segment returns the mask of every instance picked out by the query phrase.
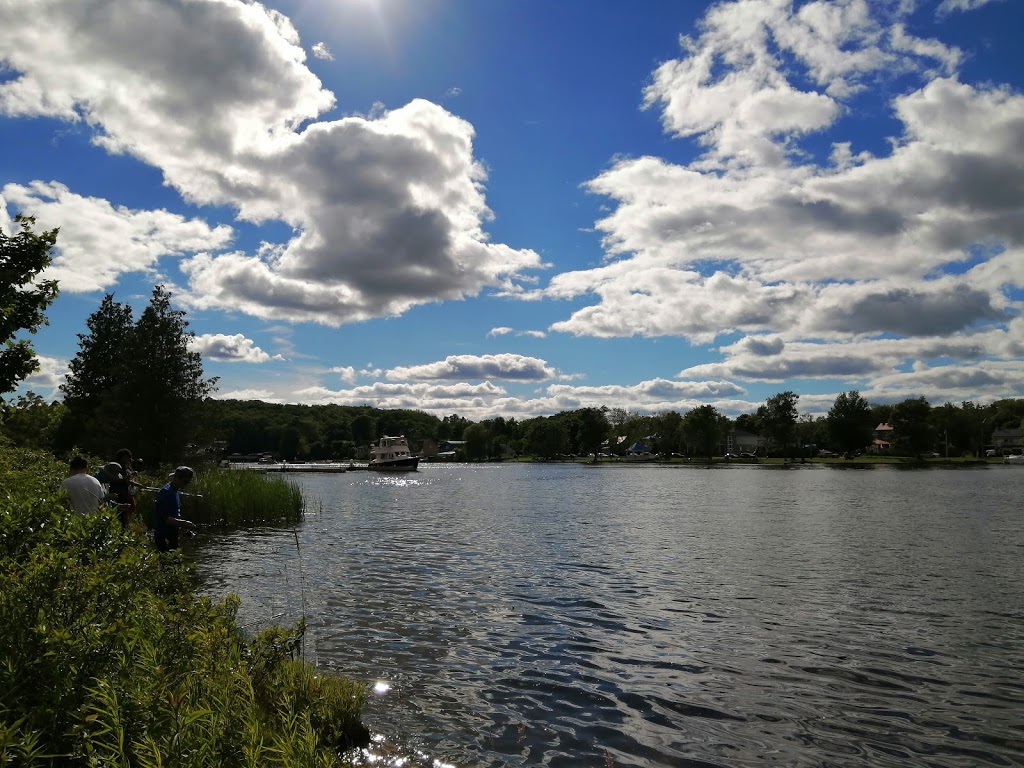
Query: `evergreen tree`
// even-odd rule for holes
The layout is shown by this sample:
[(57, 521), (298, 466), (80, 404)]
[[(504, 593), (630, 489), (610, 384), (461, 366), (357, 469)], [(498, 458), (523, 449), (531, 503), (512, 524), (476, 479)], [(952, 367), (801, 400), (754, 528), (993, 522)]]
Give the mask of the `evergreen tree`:
[(101, 455), (117, 450), (118, 437), (124, 433), (126, 426), (120, 405), (131, 384), (126, 378), (129, 371), (124, 359), (127, 338), (132, 328), (133, 321), (131, 307), (115, 301), (112, 294), (106, 294), (96, 311), (86, 321), (88, 333), (78, 334), (79, 350), (69, 364), (69, 371), (61, 388), (67, 410), (58, 432), (57, 446), (64, 451), (76, 446)]
[(201, 355), (188, 347), (195, 334), (189, 331), (185, 313), (171, 308), (171, 294), (159, 285), (154, 288), (149, 304), (128, 336), (124, 357), (128, 371), (125, 378), (132, 383), (131, 395), (124, 398), (126, 418), (135, 432), (134, 444), (147, 460), (166, 461), (181, 457), (195, 427), (198, 404), (216, 388), (216, 379), (204, 379)]
[(40, 326), (47, 323), (44, 313), (58, 294), (57, 282), (52, 280), (40, 281), (35, 280), (51, 261), (50, 251), (56, 245), (57, 229), (35, 234), (32, 230), (35, 219), (18, 215), (13, 221), (21, 230), (10, 238), (0, 229), (0, 397), (14, 390), (19, 383), (38, 369), (38, 362), (28, 340), (14, 341), (16, 335), (23, 331), (35, 333)]
[(98, 310), (87, 320), (88, 334), (79, 334), (80, 349), (70, 364), (66, 382), (62, 387), (69, 413), (62, 427), (61, 443), (66, 447), (75, 444), (101, 455), (110, 455), (120, 447), (128, 447), (151, 463), (180, 460), (197, 423), (197, 406), (215, 387), (216, 379), (204, 380), (201, 355), (188, 349), (192, 337), (184, 312), (170, 308), (170, 293), (158, 285), (138, 322), (133, 324), (132, 308), (114, 301), (112, 294), (104, 297)]

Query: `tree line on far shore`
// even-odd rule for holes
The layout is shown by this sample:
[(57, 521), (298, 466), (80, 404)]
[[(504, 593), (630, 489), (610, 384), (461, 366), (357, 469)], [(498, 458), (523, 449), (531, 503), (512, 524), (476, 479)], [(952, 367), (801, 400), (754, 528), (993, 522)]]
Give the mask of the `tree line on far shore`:
[(0, 286), (0, 306), (6, 307), (0, 329), (0, 440), (64, 455), (74, 449), (105, 457), (126, 446), (153, 465), (176, 462), (199, 452), (211, 455), (269, 453), (288, 460), (349, 459), (382, 434), (405, 434), (416, 449), (428, 442), (457, 441), (460, 459), (483, 460), (519, 455), (547, 458), (624, 453), (638, 441), (653, 453), (708, 457), (720, 454), (728, 433), (737, 430), (761, 436), (766, 451), (794, 457), (804, 455), (809, 445), (850, 454), (870, 446), (876, 425), (887, 422), (894, 430), (893, 454), (916, 455), (935, 450), (950, 457), (984, 449), (994, 429), (1024, 425), (1024, 399), (1006, 399), (987, 405), (968, 402), (932, 406), (923, 396), (892, 404), (870, 404), (858, 391), (841, 392), (826, 416), (799, 415), (797, 394), (788, 390), (769, 397), (755, 412), (729, 418), (708, 404), (684, 412), (640, 413), (621, 408), (589, 407), (523, 420), (500, 417), (474, 422), (455, 414), (441, 418), (416, 410), (334, 405), (292, 405), (210, 398), (218, 380), (204, 376), (201, 355), (189, 348), (193, 336), (184, 312), (171, 307), (171, 293), (158, 284), (140, 317), (109, 293), (89, 318), (62, 390), (63, 401), (48, 402), (33, 392), (6, 402), (2, 399), (37, 367), (29, 343), (12, 341), (19, 331), (34, 332), (45, 320), (45, 310), (57, 295), (56, 284), (36, 280), (48, 263), (58, 232), (33, 233), (31, 218), (17, 218), (21, 231), (11, 238), (0, 232), (0, 266), (11, 279)]

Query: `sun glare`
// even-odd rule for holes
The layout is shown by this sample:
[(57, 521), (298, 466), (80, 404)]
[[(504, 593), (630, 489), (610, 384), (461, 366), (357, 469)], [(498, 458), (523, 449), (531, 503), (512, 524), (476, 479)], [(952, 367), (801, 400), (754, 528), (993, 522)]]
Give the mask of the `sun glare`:
[(429, 10), (432, 3), (427, 0), (299, 0), (296, 13), (305, 21), (304, 26), (312, 25), (322, 30), (331, 49), (357, 48), (361, 50), (372, 48), (386, 52), (389, 58), (395, 57), (406, 35), (410, 33)]

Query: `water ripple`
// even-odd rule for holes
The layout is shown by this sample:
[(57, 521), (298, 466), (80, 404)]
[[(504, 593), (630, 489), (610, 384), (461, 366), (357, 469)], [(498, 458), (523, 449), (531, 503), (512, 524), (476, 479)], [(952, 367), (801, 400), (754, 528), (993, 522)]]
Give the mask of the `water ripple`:
[(299, 479), (323, 503), (298, 531), (256, 531), (209, 539), (195, 552), (210, 595), (236, 592), (244, 599), (240, 619), (253, 627), (308, 618), (307, 654), (321, 666), (367, 681), (373, 689), (364, 718), (378, 738), (361, 760), (373, 766), (700, 766), (1003, 766), (1024, 764), (1024, 623), (1019, 598), (1024, 588), (1024, 517), (1019, 514), (1024, 472), (1012, 471), (836, 471), (795, 467), (780, 472), (753, 466), (715, 468), (431, 465), (406, 478), (359, 473)]

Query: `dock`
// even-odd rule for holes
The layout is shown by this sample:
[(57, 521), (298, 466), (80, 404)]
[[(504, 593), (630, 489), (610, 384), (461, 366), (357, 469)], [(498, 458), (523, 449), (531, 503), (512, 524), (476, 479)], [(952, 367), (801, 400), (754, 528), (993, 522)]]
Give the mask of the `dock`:
[(281, 462), (277, 463), (259, 462), (246, 462), (242, 463), (228, 463), (224, 465), (226, 469), (237, 470), (283, 473), (342, 473), (354, 469), (362, 468), (349, 463), (333, 462), (320, 462), (298, 463)]

